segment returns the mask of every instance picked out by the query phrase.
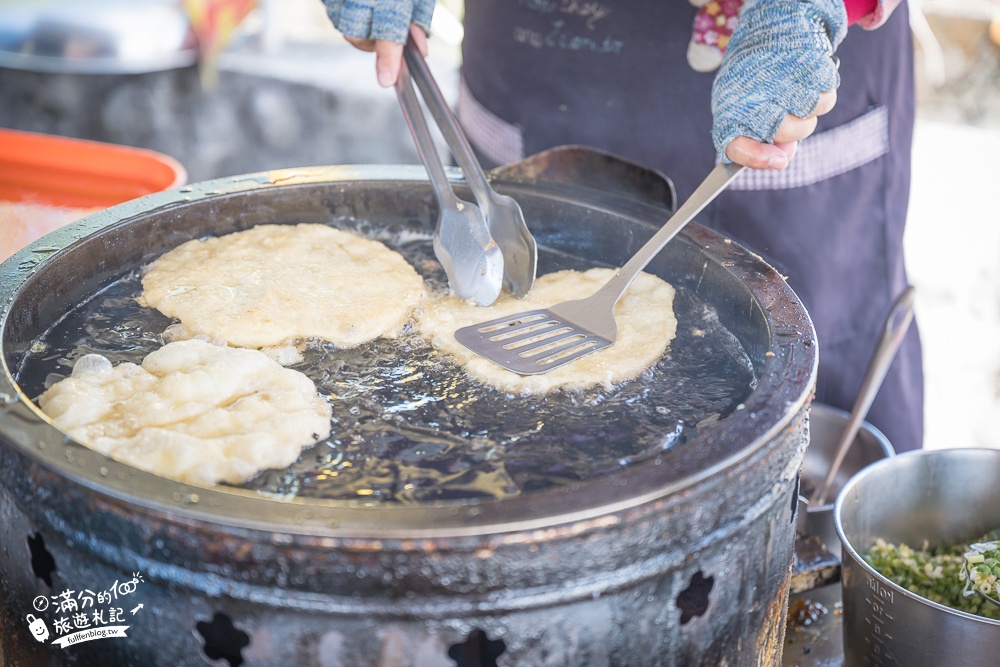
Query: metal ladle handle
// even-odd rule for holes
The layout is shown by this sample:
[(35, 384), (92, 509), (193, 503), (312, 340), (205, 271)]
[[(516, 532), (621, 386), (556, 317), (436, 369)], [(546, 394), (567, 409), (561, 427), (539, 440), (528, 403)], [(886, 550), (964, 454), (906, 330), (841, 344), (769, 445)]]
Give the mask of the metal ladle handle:
[(883, 333), (870, 362), (848, 420), (835, 450), (836, 454), (826, 478), (809, 500), (810, 504), (817, 506), (825, 504), (828, 491), (839, 470), (841, 465), (863, 422), (913, 319), (913, 304), (916, 290), (911, 286), (907, 286), (897, 298), (887, 316)]

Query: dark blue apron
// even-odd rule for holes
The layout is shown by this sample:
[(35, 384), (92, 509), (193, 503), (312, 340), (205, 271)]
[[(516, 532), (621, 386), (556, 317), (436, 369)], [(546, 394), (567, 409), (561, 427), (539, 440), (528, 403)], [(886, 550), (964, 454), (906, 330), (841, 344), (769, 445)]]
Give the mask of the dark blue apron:
[[(912, 43), (905, 4), (880, 29), (868, 32), (854, 26), (839, 49), (841, 81), (836, 109), (821, 118), (816, 134), (802, 144), (788, 171), (779, 173), (747, 172), (697, 219), (760, 254), (786, 277), (813, 318), (821, 347), (816, 401), (850, 410), (893, 298), (906, 286), (902, 246), (910, 183), (910, 153), (914, 112)], [(687, 59), (697, 7), (674, 0), (466, 0), (463, 79), (458, 111), (473, 143), (487, 161), (505, 163), (556, 145), (585, 144), (611, 151), (668, 174), (683, 201), (714, 164), (709, 99), (714, 72), (696, 72)], [(867, 418), (883, 432), (898, 452), (921, 447), (923, 435), (923, 380), (919, 337), (912, 327)]]

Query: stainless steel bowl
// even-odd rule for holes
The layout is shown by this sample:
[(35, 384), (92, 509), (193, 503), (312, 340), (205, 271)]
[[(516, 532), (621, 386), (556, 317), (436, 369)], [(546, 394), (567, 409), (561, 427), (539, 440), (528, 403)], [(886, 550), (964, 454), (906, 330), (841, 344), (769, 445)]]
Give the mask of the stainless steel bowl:
[(136, 73), (169, 69), (193, 64), (197, 59), (196, 38), (179, 0), (91, 0), (84, 2), (69, 0), (11, 0), (0, 4), (0, 66), (34, 71), (100, 74)]
[[(849, 479), (871, 464), (894, 455), (895, 451), (886, 437), (876, 428), (867, 422), (863, 422), (827, 494), (831, 501), (821, 505), (806, 505), (805, 510), (799, 514), (799, 530), (804, 534), (819, 537), (831, 554), (841, 557), (840, 543), (834, 524), (834, 499)], [(811, 407), (809, 424), (810, 438), (803, 462), (801, 495), (807, 498), (811, 495), (811, 489), (817, 488), (825, 479), (836, 453), (835, 449), (849, 417), (848, 412), (831, 406), (814, 402)]]
[(887, 580), (861, 558), (879, 536), (892, 543), (948, 545), (966, 542), (1000, 526), (1000, 449), (956, 449), (910, 452), (873, 464), (849, 481), (838, 497), (834, 508), (836, 529), (842, 544), (842, 581), (844, 612), (845, 667), (866, 665), (883, 666), (947, 665), (951, 667), (994, 665), (1000, 648), (1000, 622), (958, 611), (922, 598)]

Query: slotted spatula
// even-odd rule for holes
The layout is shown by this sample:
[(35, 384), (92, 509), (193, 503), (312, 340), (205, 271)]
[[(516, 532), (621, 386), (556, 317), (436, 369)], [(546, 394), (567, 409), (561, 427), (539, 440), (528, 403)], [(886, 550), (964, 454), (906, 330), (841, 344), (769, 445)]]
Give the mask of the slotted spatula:
[(524, 312), (461, 328), (455, 332), (455, 339), (474, 352), (516, 373), (530, 375), (547, 372), (613, 344), (617, 337), (617, 327), (612, 309), (635, 278), (673, 237), (723, 190), (744, 168), (738, 164), (727, 165), (719, 163), (664, 225), (603, 287), (586, 299), (562, 302), (549, 308)]

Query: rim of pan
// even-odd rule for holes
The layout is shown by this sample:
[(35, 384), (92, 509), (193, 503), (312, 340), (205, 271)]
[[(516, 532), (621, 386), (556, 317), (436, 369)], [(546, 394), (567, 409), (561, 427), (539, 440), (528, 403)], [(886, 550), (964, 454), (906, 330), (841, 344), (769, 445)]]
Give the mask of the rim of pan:
[[(679, 478), (665, 479), (664, 467), (649, 461), (569, 487), (501, 500), (375, 506), (359, 501), (266, 497), (254, 491), (226, 486), (202, 488), (166, 479), (113, 460), (82, 446), (60, 432), (13, 380), (2, 338), (19, 293), (46, 260), (110, 227), (138, 222), (146, 215), (214, 197), (224, 197), (266, 188), (353, 182), (427, 182), (425, 170), (417, 166), (351, 165), (276, 170), (200, 182), (175, 190), (151, 194), (102, 211), (65, 226), (27, 246), (0, 266), (0, 447), (14, 447), (30, 465), (38, 465), (66, 481), (151, 514), (257, 530), (324, 536), (390, 537), (457, 536), (527, 530), (591, 520), (659, 500), (717, 474), (747, 458), (778, 435), (811, 398), (818, 361), (813, 326), (799, 300), (777, 272), (757, 256), (717, 233), (692, 222), (681, 234), (748, 287), (768, 327), (770, 347), (758, 384), (741, 409), (699, 431), (699, 439), (722, 444), (731, 452)], [(451, 168), (448, 178), (460, 182), (462, 173)]]

